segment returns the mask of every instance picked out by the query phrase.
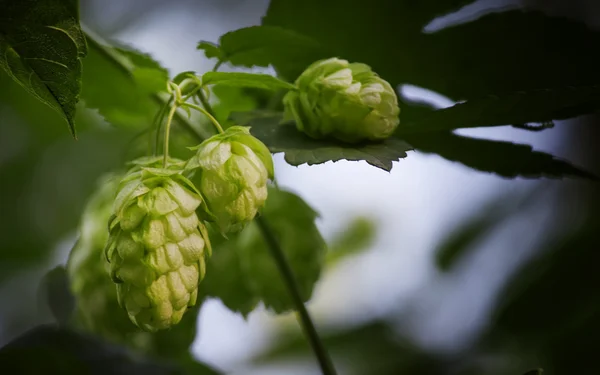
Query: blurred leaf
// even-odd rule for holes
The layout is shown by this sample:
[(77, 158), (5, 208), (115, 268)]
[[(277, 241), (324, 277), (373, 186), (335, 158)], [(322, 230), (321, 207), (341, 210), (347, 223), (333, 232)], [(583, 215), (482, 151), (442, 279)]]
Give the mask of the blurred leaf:
[[(308, 66), (305, 62), (308, 58), (310, 62), (322, 58), (329, 57), (316, 41), (303, 35), (282, 28), (269, 26), (252, 26), (228, 32), (219, 38), (220, 46), (207, 42), (200, 42), (198, 48), (205, 51), (206, 58), (216, 57), (220, 60), (247, 67), (258, 66), (266, 67), (272, 64), (276, 66), (293, 66), (301, 70)], [(286, 78), (296, 78), (286, 76)]]
[(220, 61), (224, 60), (225, 54), (225, 53), (221, 48), (220, 46), (210, 42), (206, 41), (200, 41), (197, 46), (198, 51), (199, 50), (203, 50), (205, 54), (206, 57), (210, 59), (212, 58), (216, 58)]
[(230, 113), (241, 111), (241, 112), (250, 111), (256, 109), (258, 104), (256, 99), (247, 93), (250, 90), (255, 90), (263, 93), (268, 92), (264, 90), (243, 88), (239, 87), (223, 85), (218, 85), (211, 88), (214, 94), (218, 99), (218, 103), (212, 106), (218, 121), (223, 125), (234, 122), (229, 120)]
[(549, 154), (532, 150), (532, 147), (528, 145), (472, 138), (445, 132), (402, 136), (418, 151), (437, 154), (448, 160), (458, 162), (466, 166), (480, 171), (493, 173), (503, 177), (513, 178), (518, 177), (535, 178), (544, 176), (551, 178), (578, 177), (596, 180), (596, 176), (573, 165), (566, 161), (561, 160)]
[(265, 143), (272, 153), (284, 152), (286, 161), (290, 164), (295, 166), (307, 163), (309, 165), (320, 164), (330, 161), (348, 160), (353, 161), (364, 160), (369, 164), (389, 172), (392, 168), (392, 162), (407, 156), (406, 151), (412, 150), (411, 146), (400, 139), (392, 138), (380, 143), (371, 143), (363, 145), (350, 145), (331, 140), (317, 140), (309, 137), (297, 130), (293, 123), (281, 123), (283, 115), (279, 112), (255, 111), (254, 112), (238, 113), (232, 114), (232, 119), (239, 124), (251, 127), (251, 133)]
[[(305, 302), (310, 299), (315, 284), (319, 279), (325, 255), (326, 245), (315, 223), (318, 214), (303, 200), (293, 193), (270, 187), (268, 198), (262, 214), (272, 230), (280, 245), (296, 279), (301, 298)], [(269, 252), (265, 238), (261, 234), (257, 225), (254, 223), (240, 234), (240, 256), (249, 276), (247, 281), (266, 307), (280, 313), (294, 309), (294, 305), (274, 261)]]
[[(215, 250), (207, 266), (207, 275), (200, 289), (209, 296), (220, 298), (228, 308), (245, 316), (254, 309), (259, 301), (277, 313), (285, 312), (294, 308), (288, 292), (257, 224), (252, 222), (240, 233), (229, 237), (227, 241), (217, 237), (215, 244)], [(314, 287), (320, 275), (326, 249), (325, 243), (315, 224), (317, 213), (295, 194), (269, 187), (268, 198), (262, 213), (277, 238), (296, 278), (303, 301), (309, 301)]]
[(169, 72), (153, 59), (149, 54), (143, 53), (129, 46), (121, 48), (116, 48), (116, 50), (130, 60), (133, 65), (132, 75), (136, 83), (141, 90), (145, 90), (148, 94), (166, 91), (168, 80), (169, 82)]
[(61, 325), (66, 325), (69, 321), (75, 310), (75, 299), (70, 291), (68, 275), (64, 266), (60, 265), (47, 272), (41, 281), (38, 293), (39, 304), (48, 306), (57, 322)]
[[(395, 337), (393, 329), (387, 322), (375, 320), (362, 325), (332, 332), (322, 333), (323, 342), (334, 358), (338, 355), (348, 374), (355, 375), (368, 375), (372, 374), (385, 375), (407, 374), (432, 375), (448, 374), (448, 369), (441, 360), (435, 358), (422, 351), (406, 340)], [(310, 355), (310, 348), (300, 331), (291, 332), (279, 331), (273, 347), (255, 357), (254, 362), (259, 364), (294, 357)]]
[(396, 134), (405, 134), (484, 126), (493, 126), (515, 124), (523, 124), (529, 122), (537, 122), (541, 123), (554, 120), (570, 118), (600, 110), (600, 86), (588, 86), (586, 87), (572, 87), (519, 92), (498, 96), (489, 96), (478, 99), (471, 99), (466, 102), (432, 112), (421, 119), (400, 127)]
[(241, 313), (246, 318), (256, 307), (260, 299), (251, 286), (248, 280), (252, 275), (248, 274), (246, 268), (242, 263), (239, 249), (240, 245), (238, 235), (231, 235), (228, 240), (224, 239), (217, 231), (212, 231), (210, 236), (213, 248), (213, 255), (207, 260), (206, 275), (199, 288), (199, 292), (209, 296), (218, 298), (232, 311)]
[(542, 375), (543, 373), (543, 369), (534, 369), (536, 370), (532, 370), (525, 373), (524, 375)]
[(16, 81), (32, 95), (64, 116), (69, 125), (71, 133), (75, 137), (75, 108), (78, 101), (81, 88), (81, 59), (87, 54), (85, 39), (79, 25), (78, 3), (70, 0), (24, 0), (18, 1), (0, 0), (0, 57), (0, 66)]
[(339, 260), (347, 256), (355, 254), (367, 249), (373, 244), (377, 228), (372, 220), (364, 217), (356, 217), (351, 222), (344, 226), (343, 230), (334, 237), (330, 242), (326, 261), (329, 266), (336, 264)]
[(151, 375), (167, 374), (172, 375), (185, 373), (173, 366), (137, 356), (133, 356), (124, 348), (108, 344), (92, 337), (75, 332), (70, 330), (49, 325), (41, 325), (27, 332), (0, 349), (0, 368), (9, 369), (14, 374), (58, 374), (62, 375), (75, 374), (119, 374), (128, 375), (140, 373)]
[(87, 107), (96, 108), (105, 119), (114, 126), (138, 129), (151, 126), (154, 117), (160, 108), (161, 104), (154, 95), (161, 91), (165, 91), (167, 74), (166, 70), (162, 68), (147, 55), (132, 51), (126, 51), (103, 44), (99, 37), (88, 30), (89, 54), (84, 63), (82, 97)]
[(539, 202), (540, 198), (544, 197), (544, 188), (538, 187), (523, 193), (513, 193), (501, 194), (494, 197), (479, 207), (476, 212), (471, 215), (465, 220), (459, 222), (455, 228), (450, 229), (449, 234), (440, 241), (435, 255), (438, 268), (444, 271), (449, 271), (458, 262), (472, 251), (477, 249), (478, 242), (483, 240), (494, 230), (503, 223), (531, 205)]
[(238, 72), (211, 72), (213, 71), (202, 74), (202, 80), (203, 84), (208, 85), (213, 84), (235, 86), (260, 88), (261, 89), (273, 90), (282, 89), (293, 90), (295, 86), (276, 77), (266, 74), (262, 74)]

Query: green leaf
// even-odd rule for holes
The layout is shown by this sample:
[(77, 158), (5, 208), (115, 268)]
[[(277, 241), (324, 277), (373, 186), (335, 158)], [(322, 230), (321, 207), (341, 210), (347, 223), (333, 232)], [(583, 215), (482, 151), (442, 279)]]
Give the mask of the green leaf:
[[(271, 256), (266, 243), (256, 223), (252, 221), (241, 233), (231, 236), (226, 240), (215, 235), (213, 245), (215, 250), (207, 265), (206, 277), (201, 284), (200, 290), (207, 295), (219, 298), (231, 310), (246, 316), (262, 301), (264, 305), (277, 313), (281, 313), (295, 308), (274, 261)], [(326, 245), (314, 222), (318, 214), (299, 197), (291, 193), (273, 188), (269, 188), (267, 202), (262, 213), (277, 237), (296, 278), (302, 299), (307, 302), (311, 297), (313, 288), (319, 277), (324, 260)]]
[(86, 106), (98, 109), (99, 113), (110, 123), (116, 127), (135, 128), (145, 128), (150, 126), (161, 104), (156, 95), (165, 91), (168, 78), (168, 72), (149, 56), (132, 50), (126, 50), (122, 48), (114, 48), (102, 42), (100, 38), (88, 30), (89, 54), (84, 63), (82, 98), (85, 102)]
[(447, 132), (439, 132), (439, 133), (407, 135), (403, 137), (418, 151), (437, 154), (448, 160), (458, 162), (466, 166), (480, 171), (494, 173), (502, 177), (513, 178), (517, 177), (538, 178), (543, 176), (551, 178), (579, 177), (597, 180), (596, 176), (575, 166), (568, 162), (557, 158), (549, 154), (533, 150), (531, 146), (527, 145), (501, 141), (496, 141), (466, 137)]
[(543, 373), (543, 369), (539, 368), (540, 369), (535, 369), (527, 372), (523, 375), (542, 375)]
[(222, 50), (220, 46), (210, 42), (206, 41), (200, 41), (197, 46), (198, 51), (199, 50), (203, 50), (207, 58), (216, 58), (220, 61), (224, 60), (225, 56), (225, 52)]
[(405, 134), (484, 126), (493, 126), (517, 124), (524, 124), (530, 122), (546, 123), (554, 120), (571, 118), (581, 114), (594, 112), (600, 110), (600, 85), (593, 86), (573, 87), (516, 92), (504, 95), (491, 95), (478, 99), (474, 99), (432, 112), (415, 121), (402, 126), (398, 130), (397, 134)]
[(228, 240), (224, 238), (216, 231), (211, 231), (210, 236), (213, 249), (213, 254), (207, 261), (207, 270), (206, 275), (199, 288), (199, 292), (207, 296), (217, 297), (232, 311), (241, 313), (245, 317), (256, 308), (260, 298), (250, 286), (248, 279), (252, 277), (247, 270), (241, 259), (239, 249), (240, 245), (239, 240), (239, 235), (231, 235)]
[[(304, 69), (307, 60), (311, 62), (322, 58), (329, 57), (318, 42), (311, 38), (283, 28), (270, 26), (252, 26), (229, 32), (220, 37), (220, 47), (208, 42), (200, 42), (198, 48), (204, 50), (207, 58), (215, 57), (233, 64), (247, 67), (258, 66), (266, 67), (272, 64), (278, 68), (283, 67), (285, 71), (290, 71), (289, 66), (294, 66), (296, 71)], [(287, 78), (295, 78), (286, 75), (282, 74)]]
[(327, 263), (330, 267), (335, 264), (344, 257), (355, 254), (367, 249), (373, 244), (376, 234), (377, 229), (374, 222), (370, 219), (365, 217), (356, 217), (343, 227), (343, 231), (337, 234), (329, 243), (329, 250), (327, 253)]
[[(326, 245), (315, 223), (318, 214), (305, 202), (299, 196), (286, 191), (270, 188), (268, 198), (262, 214), (276, 237), (296, 279), (301, 298), (305, 302), (310, 299), (315, 284), (319, 278), (325, 255)], [(271, 309), (277, 313), (281, 313), (294, 309), (294, 304), (282, 279), (279, 271), (268, 249), (267, 244), (255, 222), (240, 234), (240, 257), (248, 272), (248, 282), (255, 293), (259, 296), (266, 307)]]
[(251, 89), (233, 86), (223, 85), (219, 85), (212, 87), (212, 93), (218, 98), (218, 102), (213, 107), (217, 120), (224, 126), (234, 123), (229, 119), (231, 112), (246, 111), (250, 111), (256, 109), (258, 105), (258, 100), (253, 97), (249, 92), (250, 91), (264, 93), (268, 93), (268, 91), (256, 89)]
[(79, 25), (78, 3), (67, 0), (24, 0), (20, 1), (0, 0), (0, 65), (7, 73), (33, 96), (63, 115), (69, 126), (72, 136), (76, 137), (74, 118), (81, 87), (81, 60), (87, 53), (85, 39)]
[(261, 74), (237, 72), (207, 72), (202, 77), (202, 81), (204, 85), (216, 84), (233, 86), (248, 87), (271, 90), (276, 90), (280, 89), (291, 90), (295, 89), (294, 85), (267, 74)]
[(321, 164), (330, 161), (348, 160), (353, 161), (364, 160), (369, 164), (387, 171), (392, 170), (392, 162), (407, 156), (406, 151), (412, 150), (411, 146), (404, 141), (393, 137), (383, 142), (360, 145), (350, 145), (330, 140), (315, 140), (298, 131), (293, 123), (281, 123), (283, 117), (280, 112), (262, 111), (239, 113), (232, 114), (232, 118), (239, 124), (251, 127), (251, 133), (265, 143), (272, 153), (284, 152), (286, 161), (290, 164), (296, 166), (307, 163), (309, 165)]
[(56, 321), (61, 325), (66, 325), (69, 321), (75, 310), (75, 299), (70, 290), (68, 275), (64, 266), (57, 266), (46, 274), (43, 278), (40, 285), (38, 293), (39, 303), (48, 306)]

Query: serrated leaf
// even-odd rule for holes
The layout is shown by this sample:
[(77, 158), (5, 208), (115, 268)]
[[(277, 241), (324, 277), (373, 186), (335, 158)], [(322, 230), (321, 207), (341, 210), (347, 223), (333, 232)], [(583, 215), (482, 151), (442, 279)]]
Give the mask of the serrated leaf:
[(286, 161), (290, 164), (296, 166), (304, 164), (313, 165), (333, 161), (345, 160), (354, 161), (364, 160), (369, 164), (389, 172), (392, 168), (392, 162), (407, 156), (406, 152), (412, 150), (411, 146), (404, 141), (393, 137), (383, 142), (360, 145), (350, 145), (331, 140), (318, 140), (310, 138), (303, 133), (297, 130), (293, 123), (281, 123), (283, 117), (280, 112), (262, 111), (254, 111), (243, 113), (235, 113), (231, 116), (238, 124), (249, 126), (252, 134), (263, 142), (274, 153), (284, 152)]
[(284, 73), (289, 70), (288, 66), (294, 66), (296, 70), (306, 68), (306, 59), (311, 62), (328, 56), (326, 51), (313, 39), (287, 29), (271, 26), (253, 26), (232, 31), (225, 34), (219, 39), (220, 47), (205, 41), (199, 44), (199, 49), (203, 49), (207, 58), (215, 57), (233, 64), (249, 67), (256, 66), (266, 67), (272, 64), (278, 67), (285, 67), (283, 74), (286, 78), (291, 78)]
[(500, 95), (491, 95), (478, 99), (474, 99), (426, 114), (420, 119), (399, 127), (397, 134), (403, 134), (448, 130), (484, 126), (493, 126), (519, 124), (524, 124), (530, 122), (544, 123), (554, 120), (565, 119), (600, 110), (600, 85), (593, 86), (570, 87), (551, 89), (524, 91)]
[(76, 137), (74, 118), (76, 107), (81, 89), (81, 60), (87, 53), (85, 39), (79, 25), (78, 7), (76, 2), (64, 0), (24, 0), (18, 1), (0, 0), (0, 66), (16, 81), (32, 95), (64, 116), (69, 125), (72, 136)]
[(597, 180), (596, 176), (569, 163), (544, 152), (534, 151), (530, 145), (520, 144), (502, 141), (495, 141), (462, 136), (447, 132), (407, 135), (403, 137), (418, 151), (437, 154), (448, 160), (458, 162), (466, 166), (480, 171), (493, 173), (503, 177), (511, 178), (520, 177), (532, 178), (547, 177), (552, 178), (579, 177)]
[(82, 99), (88, 107), (98, 109), (99, 113), (113, 126), (129, 128), (145, 128), (150, 126), (156, 113), (160, 110), (160, 105), (153, 96), (166, 89), (168, 75), (167, 71), (163, 68), (148, 55), (137, 51), (114, 48), (102, 43), (99, 37), (88, 30), (89, 54), (84, 63)]
[(215, 84), (244, 87), (248, 87), (271, 90), (275, 90), (282, 89), (291, 90), (295, 89), (295, 86), (276, 77), (266, 74), (262, 74), (238, 72), (207, 72), (202, 77), (202, 83), (206, 85)]

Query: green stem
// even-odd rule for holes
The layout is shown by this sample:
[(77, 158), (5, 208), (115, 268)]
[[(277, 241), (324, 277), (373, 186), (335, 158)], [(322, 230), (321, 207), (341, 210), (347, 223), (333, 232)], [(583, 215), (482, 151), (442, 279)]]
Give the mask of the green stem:
[(192, 103), (183, 102), (181, 105), (184, 106), (194, 109), (202, 113), (208, 117), (211, 121), (219, 133), (223, 133), (224, 131), (222, 127), (216, 118), (207, 110), (206, 109)]
[(309, 314), (302, 300), (296, 280), (292, 270), (279, 244), (267, 222), (264, 218), (259, 216), (255, 219), (266, 241), (271, 254), (276, 263), (294, 303), (299, 316), (301, 324), (312, 348), (318, 360), (321, 370), (324, 375), (332, 375), (336, 374), (335, 369), (320, 338)]
[(156, 133), (155, 137), (154, 150), (153, 154), (156, 155), (158, 152), (160, 141), (160, 133), (162, 126), (162, 122), (165, 112), (166, 114), (167, 109), (171, 103), (172, 99), (172, 98), (162, 106), (158, 114), (157, 113), (156, 124)]
[(173, 103), (166, 122), (164, 139), (163, 156), (163, 168), (167, 168), (168, 164), (169, 148), (169, 141), (170, 129), (173, 118), (178, 106), (177, 103)]
[(213, 115), (214, 115), (215, 112), (214, 111), (207, 99), (202, 90), (199, 90), (197, 94), (199, 94), (197, 96), (202, 104), (202, 105), (206, 111)]

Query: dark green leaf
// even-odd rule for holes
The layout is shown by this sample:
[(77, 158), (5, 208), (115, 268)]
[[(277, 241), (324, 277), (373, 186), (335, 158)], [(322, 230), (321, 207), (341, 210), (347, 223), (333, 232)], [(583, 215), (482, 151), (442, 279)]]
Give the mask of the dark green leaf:
[(489, 96), (479, 99), (475, 99), (433, 112), (420, 119), (399, 128), (397, 134), (404, 134), (484, 126), (492, 126), (518, 124), (524, 124), (528, 122), (537, 122), (542, 123), (554, 120), (570, 118), (583, 114), (598, 111), (600, 107), (600, 86), (575, 87), (527, 91), (498, 96)]
[(78, 374), (117, 374), (128, 375), (133, 374), (164, 375), (186, 374), (174, 366), (138, 356), (134, 356), (123, 347), (110, 345), (95, 338), (66, 329), (43, 324), (27, 332), (0, 349), (0, 368), (9, 369), (12, 374), (59, 374), (63, 375)]
[(57, 266), (46, 274), (42, 280), (38, 293), (39, 297), (39, 303), (47, 305), (55, 319), (60, 325), (66, 325), (69, 321), (75, 310), (75, 299), (70, 290), (69, 279), (66, 270), (64, 266)]
[[(427, 34), (422, 29), (438, 15), (456, 9), (467, 1), (432, 1), (416, 3), (407, 1), (381, 0), (370, 2), (339, 0), (324, 2), (316, 0), (275, 0), (270, 2), (268, 13), (263, 19), (263, 25), (282, 27), (316, 41), (328, 57), (337, 56), (348, 60), (366, 63), (395, 87), (401, 84), (410, 84), (433, 90), (457, 100), (479, 99), (489, 94), (498, 94), (501, 98), (513, 92), (587, 85), (600, 83), (600, 57), (590, 53), (600, 42), (600, 33), (590, 31), (583, 25), (569, 19), (548, 17), (538, 12), (511, 11), (484, 16), (474, 21)], [(565, 108), (560, 102), (550, 101), (545, 108), (539, 107), (533, 111), (524, 104), (518, 106), (509, 114), (504, 112), (511, 103), (497, 103), (502, 107), (498, 109), (486, 107), (486, 119), (478, 119), (476, 113), (468, 116), (468, 125), (460, 118), (455, 119), (462, 126), (482, 126), (516, 120), (523, 123), (539, 121), (550, 116), (576, 116), (598, 108), (596, 96), (590, 109), (588, 101)], [(270, 63), (289, 80), (295, 79), (305, 67), (316, 59), (308, 48), (304, 54), (296, 50), (297, 56), (292, 63), (277, 61), (268, 54), (261, 55), (254, 60), (262, 64)], [(432, 124), (447, 129), (451, 126), (431, 118)], [(478, 103), (473, 103), (475, 112), (479, 111)], [(244, 63), (249, 64), (251, 55)]]
[(536, 370), (532, 370), (525, 373), (524, 375), (542, 375), (543, 373), (543, 369), (534, 369)]
[(231, 235), (228, 240), (224, 238), (216, 231), (211, 231), (211, 240), (213, 248), (213, 254), (207, 262), (207, 270), (205, 278), (202, 282), (199, 292), (209, 296), (218, 298), (232, 311), (241, 313), (245, 317), (256, 308), (260, 298), (251, 287), (248, 278), (254, 277), (248, 273), (245, 263), (244, 265), (240, 256), (239, 246), (240, 248), (239, 235)]
[(273, 153), (284, 152), (286, 161), (295, 166), (307, 163), (309, 165), (320, 164), (330, 161), (348, 160), (353, 161), (364, 160), (369, 164), (387, 171), (392, 170), (392, 162), (406, 157), (406, 151), (412, 150), (411, 146), (402, 140), (394, 138), (390, 138), (384, 142), (361, 145), (350, 145), (330, 140), (315, 140), (298, 131), (293, 123), (282, 123), (282, 114), (278, 112), (260, 111), (233, 114), (232, 118), (240, 125), (246, 125), (251, 127), (251, 133), (265, 143)]
[(225, 126), (229, 121), (230, 123), (229, 117), (232, 112), (245, 111), (250, 111), (256, 109), (258, 104), (256, 99), (247, 93), (250, 89), (262, 93), (266, 93), (270, 94), (268, 91), (256, 89), (251, 89), (239, 87), (223, 85), (218, 85), (211, 88), (218, 100), (217, 104), (213, 105), (213, 109), (219, 122)]
[[(308, 301), (311, 297), (314, 286), (319, 278), (325, 255), (326, 244), (314, 222), (318, 215), (305, 201), (295, 194), (270, 187), (268, 198), (262, 214), (272, 230), (280, 245), (296, 279), (301, 298), (304, 302)], [(240, 256), (242, 264), (246, 267), (248, 277), (247, 281), (266, 307), (280, 313), (294, 309), (294, 304), (277, 267), (267, 247), (268, 245), (255, 222), (240, 234)]]
[[(245, 316), (253, 310), (261, 300), (267, 307), (278, 313), (284, 312), (294, 308), (286, 287), (256, 223), (251, 222), (241, 233), (229, 236), (228, 241), (215, 236), (215, 250), (207, 266), (207, 275), (201, 286), (200, 290), (210, 296), (220, 298), (228, 308)], [(317, 213), (299, 197), (291, 193), (269, 187), (268, 199), (262, 213), (278, 239), (297, 281), (302, 299), (308, 302), (320, 274), (325, 255), (326, 245), (315, 223)]]
[(145, 128), (150, 126), (156, 113), (159, 109), (161, 103), (157, 101), (155, 95), (161, 91), (165, 91), (168, 77), (167, 71), (162, 68), (147, 55), (132, 51), (126, 51), (103, 44), (96, 35), (88, 31), (89, 55), (85, 61), (83, 76), (83, 84), (82, 98), (87, 106), (98, 109), (99, 113), (111, 124), (118, 127), (137, 128)]
[(0, 0), (0, 65), (6, 72), (32, 95), (63, 115), (69, 125), (72, 136), (76, 136), (74, 120), (75, 111), (81, 88), (81, 60), (87, 53), (85, 39), (79, 25), (79, 17), (77, 3), (65, 0), (24, 0), (20, 1)]
[(557, 158), (549, 154), (532, 150), (532, 146), (501, 141), (496, 141), (472, 138), (444, 132), (419, 135), (407, 135), (403, 138), (418, 151), (437, 154), (448, 160), (458, 162), (476, 170), (493, 173), (510, 178), (519, 177), (535, 178), (544, 176), (549, 178), (578, 177), (593, 179), (598, 179), (594, 175), (575, 166), (566, 161)]
[[(246, 67), (259, 66), (266, 67), (272, 64), (278, 67), (282, 67), (286, 71), (290, 71), (289, 66), (294, 66), (296, 70), (303, 70), (307, 65), (306, 61), (311, 62), (318, 59), (328, 57), (326, 51), (321, 48), (320, 44), (311, 38), (279, 27), (265, 26), (253, 26), (226, 33), (220, 39), (220, 50), (214, 45), (207, 42), (201, 42), (198, 47), (205, 50), (206, 57), (216, 57), (221, 60), (230, 62), (235, 65), (248, 66)], [(284, 74), (285, 78), (295, 78)]]
[(271, 90), (276, 90), (280, 89), (293, 90), (295, 86), (276, 77), (266, 74), (261, 74), (237, 72), (207, 72), (202, 77), (202, 82), (206, 85), (215, 84), (245, 87), (250, 87)]

